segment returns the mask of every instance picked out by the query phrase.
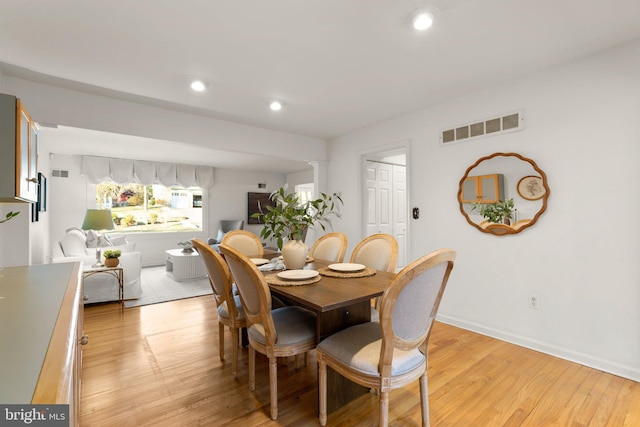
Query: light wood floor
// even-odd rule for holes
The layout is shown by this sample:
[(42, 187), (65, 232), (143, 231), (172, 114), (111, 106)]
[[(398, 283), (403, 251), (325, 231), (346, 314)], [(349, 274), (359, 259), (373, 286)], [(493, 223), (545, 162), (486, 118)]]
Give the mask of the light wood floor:
[[(85, 307), (85, 330), (91, 340), (84, 348), (80, 426), (256, 426), (260, 425), (317, 426), (317, 381), (315, 352), (312, 352), (310, 364), (296, 371), (293, 364), (280, 363), (278, 368), (279, 419), (275, 422), (269, 419), (269, 387), (266, 358), (257, 354), (255, 393), (248, 390), (247, 349), (240, 350), (238, 379), (233, 379), (230, 370), (230, 360), (221, 363), (218, 356), (218, 331), (215, 307), (212, 295), (120, 311), (118, 303)], [(431, 426), (640, 426), (640, 387), (638, 383), (447, 325), (438, 323), (433, 330), (429, 353), (429, 393)], [(329, 416), (328, 425), (338, 426), (355, 425), (361, 426), (378, 425), (377, 396), (370, 392)], [(390, 426), (420, 426), (419, 388), (416, 384), (390, 393)], [(227, 360), (231, 354), (228, 330), (226, 336)]]

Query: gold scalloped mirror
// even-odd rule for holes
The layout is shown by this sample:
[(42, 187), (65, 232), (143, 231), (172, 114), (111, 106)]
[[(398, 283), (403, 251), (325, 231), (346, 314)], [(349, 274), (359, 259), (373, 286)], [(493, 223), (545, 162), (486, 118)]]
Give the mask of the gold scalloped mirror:
[[(516, 234), (534, 225), (540, 216), (546, 209), (550, 191), (548, 185), (546, 175), (537, 165), (534, 161), (515, 153), (495, 153), (485, 157), (481, 158), (467, 169), (459, 184), (458, 198), (460, 210), (469, 224), (483, 232), (498, 235)], [(509, 204), (511, 208), (510, 218), (504, 219), (504, 209), (509, 210)], [(507, 208), (504, 207), (506, 201)]]

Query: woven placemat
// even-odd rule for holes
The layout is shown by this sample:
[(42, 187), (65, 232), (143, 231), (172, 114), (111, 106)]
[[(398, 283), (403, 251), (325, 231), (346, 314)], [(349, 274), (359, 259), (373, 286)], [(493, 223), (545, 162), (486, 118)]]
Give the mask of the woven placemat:
[(320, 274), (321, 275), (340, 278), (355, 278), (372, 276), (376, 274), (376, 270), (372, 268), (366, 267), (363, 270), (355, 272), (339, 272), (331, 269), (327, 267), (317, 269)]
[[(311, 256), (307, 256), (305, 263), (310, 263), (315, 261), (315, 258)], [(282, 256), (278, 256), (277, 259), (281, 260), (283, 259)]]
[(282, 279), (277, 276), (277, 274), (273, 274), (265, 276), (265, 280), (266, 280), (268, 284), (274, 285), (285, 286), (296, 286), (313, 284), (318, 282), (321, 280), (321, 276), (319, 275), (310, 279), (304, 280), (292, 280)]

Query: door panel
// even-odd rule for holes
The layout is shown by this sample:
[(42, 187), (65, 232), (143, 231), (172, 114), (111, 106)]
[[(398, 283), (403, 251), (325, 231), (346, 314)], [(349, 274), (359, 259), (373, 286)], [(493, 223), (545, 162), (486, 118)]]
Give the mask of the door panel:
[(393, 205), (393, 235), (396, 239), (398, 243), (398, 268), (403, 268), (406, 264), (407, 236), (407, 220), (408, 216), (407, 205), (406, 176), (406, 166), (393, 165), (393, 191), (392, 195)]
[(393, 235), (397, 241), (399, 246), (398, 257), (398, 268), (402, 268), (406, 264), (407, 242), (407, 211), (406, 167), (375, 162), (366, 161), (366, 185), (365, 218), (367, 236), (378, 233), (383, 233)]
[(366, 212), (365, 210), (366, 226), (366, 234), (369, 235), (377, 233), (378, 226), (377, 197), (377, 187), (378, 189), (377, 180), (377, 163), (371, 162), (367, 162), (366, 167), (366, 200), (365, 204)]

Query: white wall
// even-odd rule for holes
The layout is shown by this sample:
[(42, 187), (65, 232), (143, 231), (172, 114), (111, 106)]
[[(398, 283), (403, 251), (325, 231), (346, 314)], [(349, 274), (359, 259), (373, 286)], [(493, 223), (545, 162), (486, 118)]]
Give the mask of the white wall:
[(286, 175), (286, 182), (290, 191), (294, 190), (296, 185), (305, 184), (314, 182), (314, 172), (312, 166), (307, 170), (294, 173), (290, 173)]
[(44, 174), (47, 179), (47, 211), (43, 212), (39, 212), (39, 218), (37, 222), (32, 222), (29, 227), (30, 253), (30, 264), (44, 264), (49, 262), (50, 250), (50, 242), (49, 233), (50, 227), (51, 211), (49, 207), (50, 197), (48, 193), (48, 183), (51, 178), (49, 171), (49, 166), (50, 162), (49, 153), (44, 144), (39, 144), (38, 149), (38, 158), (37, 163), (39, 172)]
[[(263, 227), (262, 225), (248, 225), (248, 192), (258, 192), (271, 193), (285, 184), (285, 174), (272, 174), (261, 172), (254, 172), (250, 173), (219, 169), (214, 170), (214, 185), (210, 190), (210, 205), (213, 211), (210, 215), (211, 237), (216, 237), (220, 220), (235, 219), (245, 219), (245, 229), (259, 235)], [(258, 188), (258, 183), (266, 183), (268, 188)]]
[[(284, 174), (275, 174), (260, 172), (235, 171), (219, 169), (214, 169), (214, 184), (205, 195), (206, 213), (202, 232), (150, 234), (143, 233), (127, 235), (129, 241), (136, 241), (136, 249), (142, 253), (142, 266), (159, 265), (165, 263), (165, 250), (178, 248), (178, 243), (195, 237), (205, 241), (210, 237), (216, 237), (219, 221), (223, 219), (243, 219), (247, 222), (247, 192), (271, 192), (284, 184)], [(60, 240), (68, 228), (81, 226), (86, 209), (95, 207), (95, 185), (89, 184), (81, 174), (81, 156), (73, 156), (53, 154), (50, 169), (60, 169), (69, 171), (69, 178), (49, 178), (51, 223), (51, 243)], [(257, 225), (245, 225), (245, 229), (259, 234), (262, 227)], [(258, 189), (258, 182), (267, 182), (267, 189)]]
[[(640, 381), (640, 305), (639, 278), (640, 240), (637, 213), (640, 207), (638, 158), (640, 154), (640, 41), (572, 63), (498, 86), (442, 105), (407, 115), (336, 138), (329, 143), (329, 191), (341, 191), (346, 204), (360, 199), (360, 153), (401, 140), (412, 141), (408, 158), (411, 205), (421, 208), (421, 219), (412, 221), (411, 260), (440, 247), (454, 248), (459, 254), (440, 311), (441, 320)], [(534, 160), (547, 175), (551, 191), (548, 208), (536, 225), (517, 235), (499, 237), (482, 233), (468, 224), (459, 212), (456, 196), (460, 177), (476, 159), (494, 152), (516, 152)], [(438, 137), (441, 128), (515, 110), (524, 107), (527, 124), (523, 131), (440, 147)], [(360, 239), (360, 210), (346, 209), (340, 227), (348, 232), (350, 251)], [(540, 309), (528, 309), (528, 294), (539, 295)]]
[[(0, 216), (3, 220), (9, 211), (20, 212), (20, 214), (4, 224), (0, 224), (0, 266), (5, 267), (47, 263), (50, 252), (49, 234), (50, 212), (49, 206), (46, 212), (39, 212), (39, 222), (31, 222), (31, 203), (14, 203), (6, 204), (2, 203), (0, 207)], [(44, 145), (40, 144), (38, 148), (38, 157), (37, 162), (38, 170), (50, 179), (48, 171), (49, 159), (49, 154)]]

